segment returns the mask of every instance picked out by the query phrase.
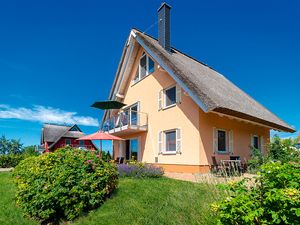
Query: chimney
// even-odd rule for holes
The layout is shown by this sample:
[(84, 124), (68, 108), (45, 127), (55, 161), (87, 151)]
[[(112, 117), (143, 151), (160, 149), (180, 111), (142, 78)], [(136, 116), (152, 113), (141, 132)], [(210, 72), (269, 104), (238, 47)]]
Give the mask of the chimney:
[(171, 8), (166, 2), (162, 3), (158, 10), (158, 41), (161, 46), (166, 50), (169, 52), (171, 52), (170, 36), (170, 12)]

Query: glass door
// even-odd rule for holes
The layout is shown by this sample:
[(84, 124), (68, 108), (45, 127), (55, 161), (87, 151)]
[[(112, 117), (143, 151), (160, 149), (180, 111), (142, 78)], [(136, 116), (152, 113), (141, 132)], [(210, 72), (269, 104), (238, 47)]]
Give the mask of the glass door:
[(139, 106), (137, 102), (136, 104), (134, 104), (130, 106), (125, 109), (123, 114), (125, 121), (124, 119), (123, 126), (126, 125), (138, 125), (138, 116)]
[(137, 138), (135, 139), (131, 139), (130, 142), (130, 147), (131, 159), (136, 160), (138, 160), (138, 155), (139, 143)]
[(131, 107), (130, 106), (131, 114), (131, 125), (138, 125), (138, 105), (136, 104), (134, 105)]

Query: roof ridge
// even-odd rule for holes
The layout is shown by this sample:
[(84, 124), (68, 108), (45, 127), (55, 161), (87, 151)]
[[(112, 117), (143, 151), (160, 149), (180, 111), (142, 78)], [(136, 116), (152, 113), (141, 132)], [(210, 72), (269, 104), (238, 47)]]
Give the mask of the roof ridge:
[[(187, 54), (180, 50), (175, 47), (171, 46), (171, 50), (174, 50), (179, 53), (195, 61), (196, 62), (201, 64), (213, 70), (219, 74), (223, 76), (223, 75), (218, 72), (217, 70), (205, 63)], [(142, 34), (147, 36), (157, 41), (158, 41), (158, 39), (136, 28), (131, 28), (134, 29)]]

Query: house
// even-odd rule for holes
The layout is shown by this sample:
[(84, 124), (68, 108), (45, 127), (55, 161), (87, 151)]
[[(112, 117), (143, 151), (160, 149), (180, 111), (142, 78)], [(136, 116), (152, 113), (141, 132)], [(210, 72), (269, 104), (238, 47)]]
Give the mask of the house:
[(122, 102), (127, 105), (119, 110), (105, 111), (102, 122), (104, 130), (126, 140), (114, 143), (114, 157), (123, 157), (127, 159), (135, 158), (140, 161), (162, 166), (166, 171), (175, 172), (208, 172), (214, 160), (218, 161), (225, 159), (236, 159), (247, 160), (250, 156), (250, 146), (266, 151), (265, 144), (269, 142), (271, 129), (288, 132), (294, 132), (294, 129), (244, 92), (217, 71), (171, 46), (170, 37), (170, 7), (164, 2), (158, 10), (158, 40), (136, 29), (132, 29), (125, 44), (117, 72), (108, 99)]
[(65, 147), (66, 146), (70, 146), (76, 148), (80, 148), (84, 149), (95, 150), (97, 149), (93, 143), (91, 142), (93, 141), (85, 140), (76, 140), (79, 138), (85, 135), (81, 130), (76, 124), (71, 126), (64, 125), (50, 124), (44, 124), (43, 128), (42, 129), (41, 140), (41, 144), (44, 149), (44, 152), (52, 152), (59, 148)]

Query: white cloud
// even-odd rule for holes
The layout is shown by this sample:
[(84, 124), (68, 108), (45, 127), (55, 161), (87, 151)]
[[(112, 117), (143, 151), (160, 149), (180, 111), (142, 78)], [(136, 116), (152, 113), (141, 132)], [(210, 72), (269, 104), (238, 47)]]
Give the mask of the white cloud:
[(66, 111), (56, 108), (48, 107), (37, 105), (32, 108), (33, 109), (23, 107), (15, 108), (8, 106), (9, 105), (0, 104), (0, 118), (5, 119), (17, 119), (30, 121), (34, 121), (44, 123), (48, 123), (71, 124), (75, 124), (89, 126), (99, 126), (99, 123), (97, 119), (92, 117), (86, 116), (78, 116), (76, 112), (70, 112)]

